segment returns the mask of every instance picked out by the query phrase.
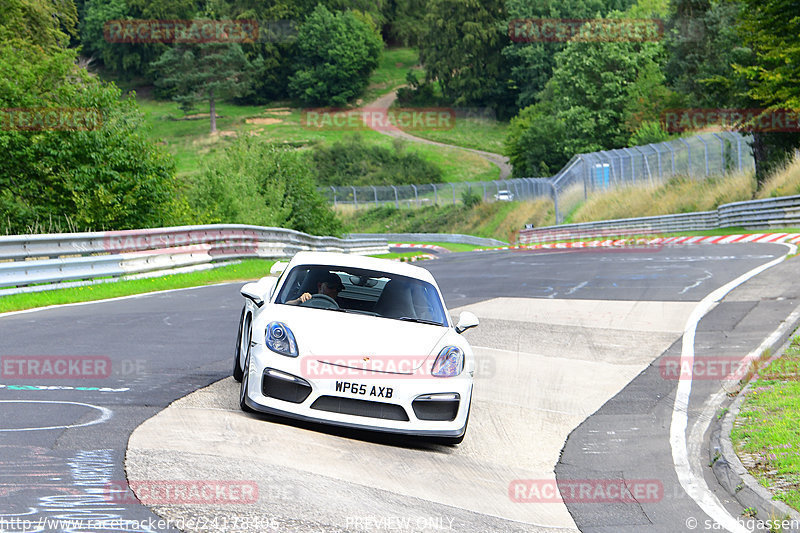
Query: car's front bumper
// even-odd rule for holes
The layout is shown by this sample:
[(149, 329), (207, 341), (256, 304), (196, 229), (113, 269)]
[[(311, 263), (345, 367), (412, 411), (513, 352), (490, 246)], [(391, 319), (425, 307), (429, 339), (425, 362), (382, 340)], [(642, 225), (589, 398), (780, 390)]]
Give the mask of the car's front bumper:
[[(438, 378), (431, 376), (399, 377), (383, 374), (370, 378), (343, 379), (329, 378), (310, 378), (301, 371), (298, 359), (281, 356), (273, 353), (261, 344), (251, 347), (251, 363), (248, 371), (248, 387), (245, 404), (255, 411), (308, 421), (366, 430), (430, 437), (460, 437), (465, 433), (470, 407), (473, 378), (465, 371), (459, 376), (451, 378)], [(424, 414), (420, 409), (420, 395), (458, 394), (457, 402), (450, 401), (454, 414), (452, 420), (428, 420), (418, 417), (430, 417), (430, 412)], [(264, 376), (266, 369), (273, 369), (301, 379), (311, 387), (307, 395), (283, 391), (279, 395), (269, 390), (269, 380), (265, 386)], [(360, 394), (347, 391), (337, 390), (337, 381), (359, 384), (366, 393)], [(361, 412), (356, 414), (330, 410), (332, 405), (341, 411)], [(418, 399), (416, 411), (413, 404)], [(404, 414), (398, 417), (401, 409)]]

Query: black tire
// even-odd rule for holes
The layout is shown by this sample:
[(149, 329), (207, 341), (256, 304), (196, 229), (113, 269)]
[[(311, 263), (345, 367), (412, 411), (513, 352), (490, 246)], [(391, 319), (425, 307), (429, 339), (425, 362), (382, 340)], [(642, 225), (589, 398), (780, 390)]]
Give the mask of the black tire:
[(246, 308), (244, 308), (240, 317), (233, 364), (232, 376), (236, 382), (241, 382), (243, 375), (240, 364), (240, 360), (242, 341), (243, 329), (243, 325), (246, 312)]
[(242, 380), (240, 385), (239, 402), (241, 410), (248, 413), (256, 412), (247, 405), (245, 401), (249, 384), (249, 366), (250, 362), (249, 349), (246, 357)]

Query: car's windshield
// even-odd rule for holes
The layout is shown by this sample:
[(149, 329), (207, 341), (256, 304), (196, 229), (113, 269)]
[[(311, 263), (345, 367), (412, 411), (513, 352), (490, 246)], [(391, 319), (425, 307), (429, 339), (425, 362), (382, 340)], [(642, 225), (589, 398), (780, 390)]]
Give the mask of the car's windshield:
[(274, 303), (357, 313), (442, 326), (447, 326), (446, 314), (439, 295), (433, 284), (418, 279), (384, 272), (336, 266), (302, 265), (294, 268), (289, 272)]

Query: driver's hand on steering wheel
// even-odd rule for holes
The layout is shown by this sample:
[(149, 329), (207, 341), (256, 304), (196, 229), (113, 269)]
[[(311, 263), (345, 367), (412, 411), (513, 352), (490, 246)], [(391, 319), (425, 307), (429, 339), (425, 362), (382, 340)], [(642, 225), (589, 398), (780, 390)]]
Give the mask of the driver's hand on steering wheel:
[(292, 305), (297, 305), (306, 302), (312, 298), (311, 294), (307, 292), (305, 292), (299, 297), (293, 300), (289, 300), (285, 303)]

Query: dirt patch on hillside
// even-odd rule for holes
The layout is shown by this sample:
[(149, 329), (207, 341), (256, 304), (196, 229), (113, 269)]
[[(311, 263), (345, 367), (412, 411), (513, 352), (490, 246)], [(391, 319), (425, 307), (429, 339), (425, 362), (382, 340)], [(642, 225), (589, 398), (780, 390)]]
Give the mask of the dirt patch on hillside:
[(244, 121), (248, 124), (267, 125), (284, 123), (282, 119), (275, 118), (261, 117), (256, 117), (252, 118), (248, 118)]

